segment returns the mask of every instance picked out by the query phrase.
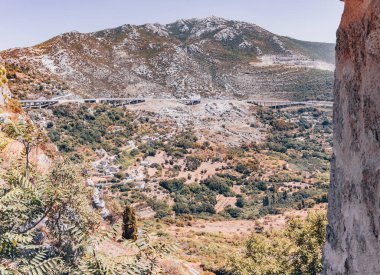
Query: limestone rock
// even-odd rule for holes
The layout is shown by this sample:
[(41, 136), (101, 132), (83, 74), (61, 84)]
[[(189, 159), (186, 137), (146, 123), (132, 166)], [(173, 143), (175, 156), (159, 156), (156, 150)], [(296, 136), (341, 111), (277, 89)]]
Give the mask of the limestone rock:
[(0, 106), (4, 105), (6, 101), (7, 98), (8, 100), (11, 96), (11, 94), (7, 86), (5, 84), (4, 86), (0, 86)]
[(380, 0), (346, 0), (344, 14), (337, 35), (336, 75), (334, 93), (334, 155), (331, 166), (332, 170), (328, 213), (329, 223), (327, 230), (327, 242), (324, 252), (324, 274), (380, 274), (380, 122)]

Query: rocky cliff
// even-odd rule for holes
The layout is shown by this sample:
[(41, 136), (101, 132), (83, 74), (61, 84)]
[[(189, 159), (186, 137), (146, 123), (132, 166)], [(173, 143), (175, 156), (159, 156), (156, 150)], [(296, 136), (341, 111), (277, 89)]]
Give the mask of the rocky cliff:
[(334, 157), (332, 163), (331, 185), (328, 216), (329, 220), (327, 231), (327, 242), (324, 253), (324, 274), (380, 274), (380, 135), (380, 0), (346, 0), (344, 13), (341, 24), (337, 33), (337, 41), (336, 74), (334, 96), (335, 103), (334, 112)]
[(10, 96), (10, 92), (7, 86), (5, 84), (4, 86), (0, 86), (0, 106), (4, 105), (7, 97), (8, 99)]
[(0, 65), (0, 106), (5, 104), (6, 99), (10, 97), (10, 92), (6, 84), (7, 84), (6, 71)]

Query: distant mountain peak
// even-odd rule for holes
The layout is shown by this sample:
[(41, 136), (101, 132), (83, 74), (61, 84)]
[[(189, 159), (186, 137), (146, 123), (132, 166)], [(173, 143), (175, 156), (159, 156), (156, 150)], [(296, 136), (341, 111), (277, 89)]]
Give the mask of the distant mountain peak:
[[(276, 35), (253, 24), (212, 16), (199, 19), (181, 19), (173, 23), (165, 25), (151, 23), (139, 26), (127, 24), (118, 27), (90, 33), (69, 32), (56, 37), (35, 47), (5, 51), (0, 53), (0, 59), (23, 66), (25, 62), (33, 71), (37, 71), (48, 78), (54, 77), (60, 83), (65, 82), (72, 93), (82, 96), (151, 96), (160, 95), (179, 97), (185, 97), (191, 94), (198, 94), (209, 97), (242, 97), (246, 98), (264, 94), (268, 95), (272, 98), (290, 98), (303, 93), (324, 94), (329, 91), (332, 81), (332, 73), (327, 71), (334, 69), (334, 45), (300, 41), (286, 37)], [(20, 84), (20, 90), (34, 90), (39, 80), (32, 79), (29, 89)], [(46, 86), (55, 93), (59, 91), (47, 82)], [(28, 94), (31, 98), (41, 92), (37, 90)], [(304, 82), (308, 78), (312, 79), (307, 86)]]

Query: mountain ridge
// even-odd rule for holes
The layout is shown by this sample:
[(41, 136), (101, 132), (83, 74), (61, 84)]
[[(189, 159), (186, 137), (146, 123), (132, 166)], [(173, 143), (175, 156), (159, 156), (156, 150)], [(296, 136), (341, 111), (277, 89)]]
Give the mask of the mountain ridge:
[[(70, 92), (82, 97), (104, 95), (111, 96), (147, 96), (188, 97), (199, 95), (206, 97), (243, 98), (263, 97), (289, 99), (331, 99), (332, 73), (334, 69), (334, 44), (309, 42), (276, 35), (254, 24), (214, 17), (208, 17), (203, 19), (181, 19), (166, 25), (156, 24), (134, 25), (126, 24), (119, 27), (88, 33), (69, 32), (57, 36), (33, 47), (12, 49), (0, 52), (0, 57), (6, 64), (10, 64), (16, 69), (23, 66), (36, 73), (57, 81), (59, 87), (50, 87), (54, 94), (58, 95)], [(22, 97), (34, 98), (47, 95), (30, 87), (13, 87), (17, 91), (21, 91)], [(38, 85), (38, 79), (29, 79), (33, 84)], [(11, 86), (18, 81), (11, 78)], [(67, 89), (58, 88), (67, 85)]]

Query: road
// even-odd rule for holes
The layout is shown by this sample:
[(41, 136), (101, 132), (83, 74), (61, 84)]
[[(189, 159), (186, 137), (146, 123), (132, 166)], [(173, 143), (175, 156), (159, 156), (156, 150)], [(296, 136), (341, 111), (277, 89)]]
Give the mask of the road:
[[(20, 100), (20, 102), (25, 109), (45, 108), (61, 104), (106, 104), (114, 106), (124, 106), (143, 103), (147, 101), (174, 101), (182, 103), (186, 105), (196, 105), (201, 103), (201, 99), (186, 99), (164, 98), (100, 98), (78, 99), (64, 99), (70, 95), (60, 97), (51, 99), (29, 100)], [(327, 101), (287, 101), (265, 100), (247, 100), (247, 102), (254, 105), (280, 109), (295, 106), (310, 106), (329, 107), (333, 107), (333, 102)], [(227, 99), (211, 99), (214, 100), (223, 101)]]

